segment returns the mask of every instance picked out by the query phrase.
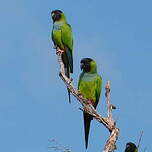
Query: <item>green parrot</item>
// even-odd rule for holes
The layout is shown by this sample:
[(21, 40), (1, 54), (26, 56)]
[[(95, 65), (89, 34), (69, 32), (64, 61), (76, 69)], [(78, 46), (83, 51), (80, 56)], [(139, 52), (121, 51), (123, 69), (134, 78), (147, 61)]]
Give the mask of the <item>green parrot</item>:
[[(52, 40), (54, 44), (55, 47), (58, 48), (63, 51), (62, 56), (62, 60), (64, 64), (65, 74), (69, 79), (70, 77), (70, 73), (73, 73), (73, 38), (71, 26), (68, 24), (66, 18), (64, 14), (61, 10), (55, 10), (51, 12), (51, 14), (53, 22), (52, 36)], [(70, 91), (68, 90), (69, 99), (69, 103), (71, 103), (70, 96)]]
[(126, 145), (125, 152), (138, 152), (138, 148), (137, 147), (134, 143), (130, 142), (129, 141)]
[[(79, 91), (85, 98), (90, 100), (92, 105), (96, 108), (99, 101), (100, 96), (102, 87), (102, 80), (101, 76), (97, 73), (97, 67), (96, 63), (93, 59), (89, 58), (83, 58), (80, 63), (80, 67), (82, 71), (82, 73), (80, 75), (78, 85), (78, 89)], [(83, 112), (84, 122), (85, 140), (85, 146), (87, 150), (88, 144), (88, 139), (89, 133), (91, 120), (94, 118), (92, 116), (85, 112)]]

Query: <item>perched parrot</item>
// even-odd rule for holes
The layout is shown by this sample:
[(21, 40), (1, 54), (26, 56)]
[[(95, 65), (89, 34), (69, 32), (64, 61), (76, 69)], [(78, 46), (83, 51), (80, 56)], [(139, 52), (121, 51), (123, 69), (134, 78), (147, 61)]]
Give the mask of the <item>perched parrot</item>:
[[(52, 36), (52, 40), (54, 44), (55, 48), (58, 48), (63, 51), (62, 56), (62, 60), (64, 64), (65, 74), (69, 79), (70, 77), (70, 73), (73, 73), (73, 38), (71, 26), (68, 24), (66, 18), (64, 14), (61, 10), (55, 10), (51, 12), (51, 14), (53, 22)], [(69, 99), (69, 103), (71, 103), (70, 96), (70, 91), (68, 90)]]
[(137, 147), (134, 143), (130, 142), (129, 141), (126, 145), (125, 152), (138, 152), (138, 148)]
[[(89, 58), (83, 58), (80, 63), (80, 67), (82, 71), (82, 73), (80, 75), (78, 85), (78, 89), (79, 91), (85, 98), (90, 100), (92, 105), (93, 105), (95, 109), (97, 105), (98, 104), (101, 92), (102, 86), (102, 80), (101, 76), (97, 73), (97, 67), (96, 63), (93, 59)], [(88, 144), (88, 139), (89, 133), (91, 120), (94, 118), (92, 116), (85, 112), (83, 112), (84, 122), (85, 140), (85, 145), (87, 150)]]

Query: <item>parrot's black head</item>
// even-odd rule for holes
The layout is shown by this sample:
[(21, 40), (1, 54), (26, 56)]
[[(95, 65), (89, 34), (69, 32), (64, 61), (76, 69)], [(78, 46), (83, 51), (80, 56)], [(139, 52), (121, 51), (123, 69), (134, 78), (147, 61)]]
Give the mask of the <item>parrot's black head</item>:
[(83, 58), (80, 62), (80, 66), (81, 70), (83, 70), (85, 72), (90, 72), (91, 70), (91, 64), (90, 63), (94, 60), (90, 58)]
[(53, 22), (60, 20), (61, 16), (62, 13), (64, 13), (60, 10), (53, 10), (51, 13), (52, 18)]
[(125, 152), (135, 152), (135, 151), (137, 148), (135, 144), (131, 142), (128, 142), (126, 145), (126, 147)]

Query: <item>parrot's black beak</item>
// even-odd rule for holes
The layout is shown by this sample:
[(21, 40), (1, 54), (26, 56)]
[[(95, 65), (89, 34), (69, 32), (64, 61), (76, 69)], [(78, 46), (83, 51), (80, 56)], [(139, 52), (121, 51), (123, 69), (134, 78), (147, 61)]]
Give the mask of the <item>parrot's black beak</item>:
[(81, 63), (80, 66), (81, 71), (84, 67), (84, 63)]

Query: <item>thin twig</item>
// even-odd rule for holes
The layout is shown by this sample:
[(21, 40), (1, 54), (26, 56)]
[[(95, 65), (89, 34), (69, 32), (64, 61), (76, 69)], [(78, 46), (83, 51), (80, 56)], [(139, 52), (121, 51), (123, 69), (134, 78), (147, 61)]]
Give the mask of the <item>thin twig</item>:
[(143, 134), (143, 131), (141, 131), (140, 136), (137, 147), (139, 150), (139, 148)]
[(48, 140), (52, 143), (56, 145), (54, 146), (49, 146), (49, 148), (55, 150), (55, 151), (66, 152), (71, 152), (71, 150), (63, 146), (54, 139), (50, 140)]

